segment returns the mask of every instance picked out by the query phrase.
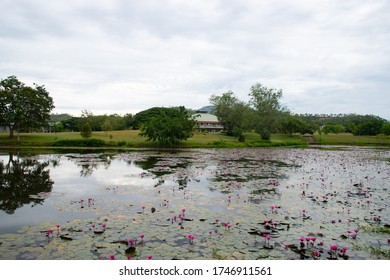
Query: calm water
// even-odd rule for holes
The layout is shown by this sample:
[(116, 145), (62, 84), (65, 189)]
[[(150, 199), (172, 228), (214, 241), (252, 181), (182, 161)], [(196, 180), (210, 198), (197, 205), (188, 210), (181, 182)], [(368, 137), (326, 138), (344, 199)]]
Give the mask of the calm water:
[[(217, 149), (189, 150), (174, 153), (147, 151), (24, 155), (4, 153), (0, 154), (0, 255), (5, 259), (103, 259), (111, 255), (126, 259), (129, 245), (122, 240), (134, 239), (138, 246), (133, 258), (143, 258), (149, 253), (160, 259), (292, 259), (311, 258), (314, 251), (319, 251), (321, 260), (332, 256), (328, 246), (347, 247), (349, 259), (389, 259), (389, 240), (390, 150), (375, 148), (340, 147), (340, 149)], [(61, 225), (61, 232), (46, 237), (44, 231)], [(309, 241), (302, 246), (300, 237), (314, 237), (316, 241)], [(107, 225), (103, 232), (93, 233), (102, 224)], [(196, 235), (193, 243), (187, 238), (188, 234)], [(316, 243), (320, 240), (326, 244), (322, 246)], [(142, 232), (146, 240), (138, 238)], [(185, 221), (178, 221), (184, 215)], [(352, 236), (359, 229), (358, 236)]]

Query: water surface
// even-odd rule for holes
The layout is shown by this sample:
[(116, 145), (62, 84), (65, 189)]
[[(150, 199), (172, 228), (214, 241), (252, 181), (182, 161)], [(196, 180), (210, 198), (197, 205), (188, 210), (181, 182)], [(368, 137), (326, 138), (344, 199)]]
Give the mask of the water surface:
[[(0, 259), (107, 259), (111, 256), (121, 259), (144, 259), (150, 254), (156, 259), (363, 259), (389, 259), (389, 226), (390, 150), (378, 148), (339, 147), (338, 149), (288, 149), (284, 148), (228, 149), (203, 149), (169, 152), (148, 151), (50, 154), (15, 154), (3, 153), (0, 157)], [(329, 246), (338, 246), (334, 251)]]

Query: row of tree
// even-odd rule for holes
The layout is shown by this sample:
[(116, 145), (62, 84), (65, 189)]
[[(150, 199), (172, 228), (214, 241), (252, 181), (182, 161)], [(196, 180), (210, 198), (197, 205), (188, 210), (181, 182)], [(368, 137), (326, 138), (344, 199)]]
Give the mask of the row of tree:
[(288, 109), (279, 102), (283, 95), (282, 90), (277, 90), (273, 88), (268, 88), (259, 83), (257, 83), (251, 87), (249, 95), (251, 100), (247, 103), (245, 103), (237, 98), (231, 90), (219, 96), (215, 95), (211, 96), (210, 102), (213, 106), (215, 114), (223, 125), (228, 135), (235, 136), (243, 140), (243, 131), (253, 130), (260, 134), (263, 139), (270, 139), (271, 133), (275, 132), (281, 125), (282, 116), (288, 114)]
[(288, 134), (297, 133), (305, 134), (323, 133), (337, 133), (348, 132), (357, 135), (377, 135), (381, 133), (386, 135), (390, 135), (390, 123), (384, 119), (377, 116), (369, 115), (358, 115), (354, 114), (342, 115), (318, 115), (302, 114), (300, 115), (291, 113), (288, 108), (279, 102), (283, 95), (282, 90), (268, 88), (259, 83), (251, 87), (249, 95), (250, 100), (246, 103), (238, 99), (233, 92), (229, 91), (220, 95), (215, 95), (211, 96), (210, 101), (214, 109), (214, 113), (222, 123), (228, 135), (235, 136), (242, 140), (244, 131), (254, 131), (260, 134), (263, 139), (270, 139), (271, 133), (284, 133)]
[(68, 114), (55, 114), (51, 115), (50, 120), (51, 127), (50, 125), (49, 130), (53, 132), (76, 131), (80, 131), (83, 126), (88, 123), (92, 131), (103, 131), (122, 130), (131, 129), (133, 121), (132, 122), (133, 116), (132, 114), (126, 114), (123, 116), (117, 114), (105, 115), (95, 115), (91, 112), (87, 110), (83, 110), (80, 117), (72, 116)]
[(193, 114), (196, 111), (188, 109), (182, 107), (172, 107), (168, 108), (162, 107), (154, 107), (141, 111), (135, 115), (128, 113), (123, 116), (116, 114), (106, 115), (95, 115), (91, 112), (87, 110), (83, 110), (80, 117), (75, 117), (68, 114), (52, 114), (49, 121), (52, 123), (51, 132), (75, 131), (80, 131), (83, 126), (88, 123), (92, 131), (104, 131), (125, 130), (132, 129), (137, 130), (141, 129), (142, 125), (149, 121), (151, 119), (156, 117), (158, 118), (166, 116), (167, 117), (175, 117), (177, 113), (185, 109), (189, 115)]

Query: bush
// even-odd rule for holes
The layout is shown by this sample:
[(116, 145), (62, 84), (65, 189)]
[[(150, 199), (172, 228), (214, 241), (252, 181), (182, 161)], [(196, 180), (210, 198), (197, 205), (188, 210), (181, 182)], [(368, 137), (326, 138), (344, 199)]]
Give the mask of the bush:
[(239, 142), (245, 142), (245, 136), (242, 134), (240, 134), (237, 139), (238, 139)]
[(121, 147), (122, 146), (126, 146), (127, 142), (126, 144), (126, 141), (122, 140), (124, 141), (119, 141), (117, 145)]
[(70, 140), (70, 139), (55, 141), (57, 142), (53, 143), (53, 146), (62, 147), (101, 147), (105, 146), (105, 141), (100, 139), (92, 138), (88, 139), (74, 139)]
[(80, 132), (82, 137), (85, 138), (90, 138), (92, 134), (92, 130), (90, 125), (88, 122), (84, 124), (81, 128), (81, 132)]

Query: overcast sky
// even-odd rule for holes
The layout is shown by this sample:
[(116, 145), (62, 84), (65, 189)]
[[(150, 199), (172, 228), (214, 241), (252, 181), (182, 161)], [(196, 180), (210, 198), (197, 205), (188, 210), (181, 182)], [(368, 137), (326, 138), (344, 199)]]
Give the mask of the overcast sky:
[(241, 100), (248, 102), (250, 87), (256, 83), (260, 83), (267, 87), (284, 90), (282, 102), (294, 113), (346, 113), (373, 114), (390, 120), (390, 1), (386, 0), (236, 0), (232, 1), (222, 0), (158, 0), (154, 1), (118, 0), (0, 0), (2, 12), (0, 18), (0, 80), (13, 75), (29, 86), (33, 83), (45, 86), (54, 100), (55, 106), (54, 112), (78, 115), (85, 109), (95, 114), (134, 113), (156, 106), (184, 106), (195, 109), (208, 105), (211, 94), (219, 95), (229, 90), (233, 91)]

